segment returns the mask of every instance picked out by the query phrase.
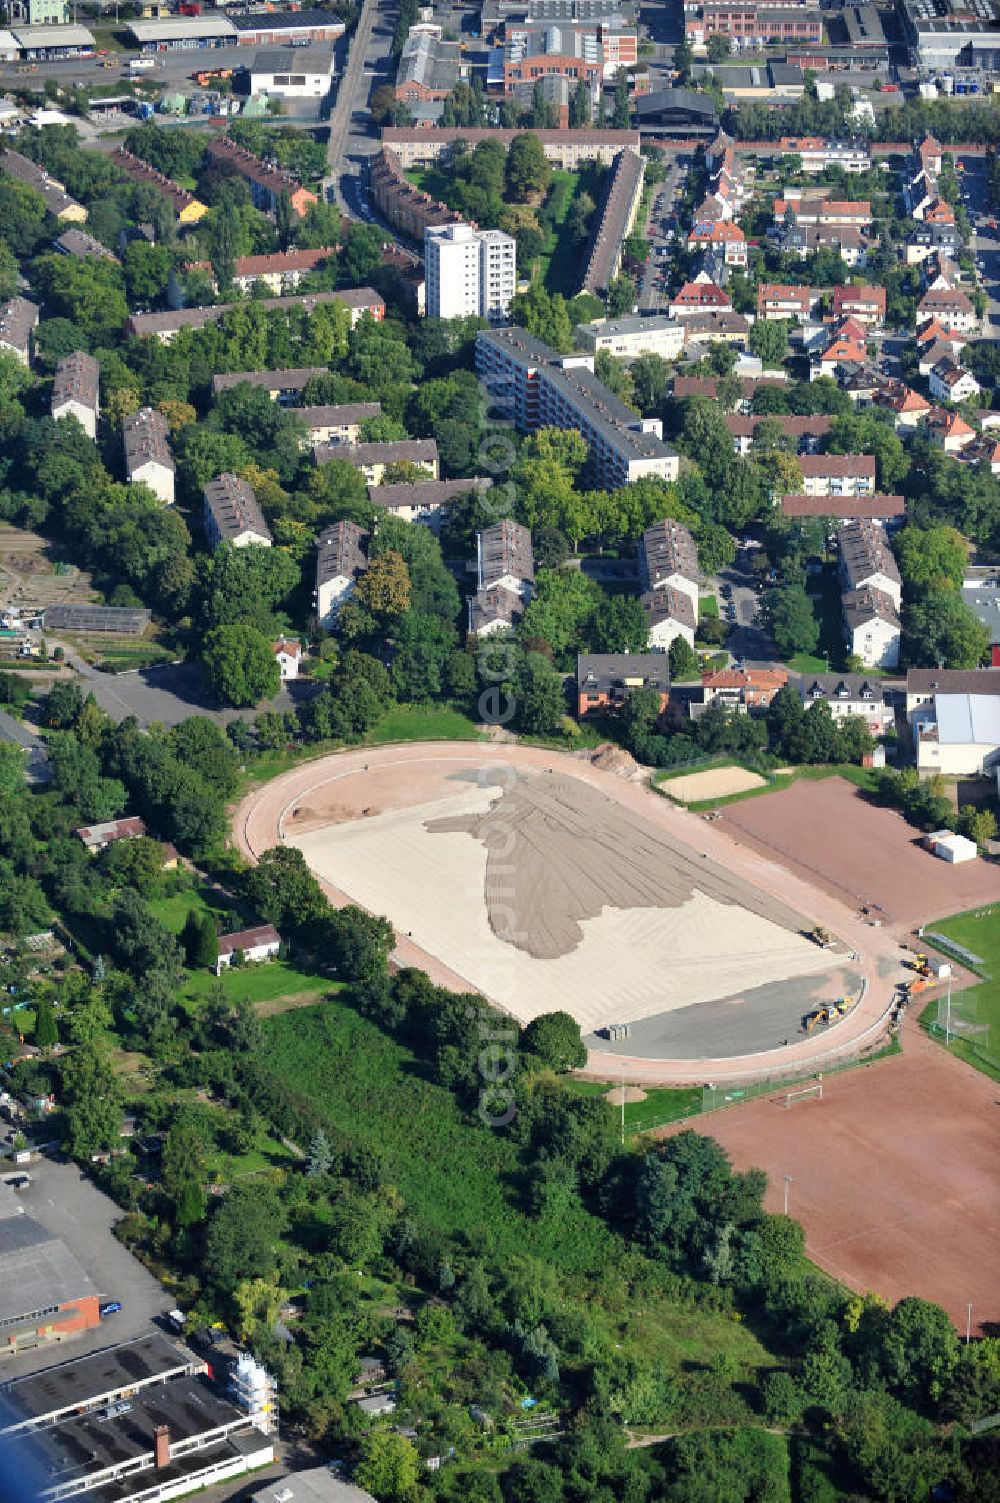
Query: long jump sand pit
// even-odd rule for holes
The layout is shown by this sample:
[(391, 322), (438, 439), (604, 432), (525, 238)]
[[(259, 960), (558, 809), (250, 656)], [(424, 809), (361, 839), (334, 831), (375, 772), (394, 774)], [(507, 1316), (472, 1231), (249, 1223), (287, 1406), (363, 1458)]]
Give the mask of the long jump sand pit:
[(372, 754), (367, 765), (352, 757), (285, 807), (282, 838), (301, 848), (311, 868), (331, 889), (391, 919), (399, 934), (523, 1022), (555, 1008), (570, 1011), (586, 1031), (614, 1022), (637, 1020), (793, 977), (823, 972), (836, 963), (803, 936), (812, 924), (775, 894), (742, 877), (701, 849), (702, 825), (652, 795), (562, 757), (557, 769), (525, 764), (527, 757), (500, 763), (498, 778), (483, 775), (484, 765), (499, 763), (496, 754), (451, 746), (441, 751), (408, 749), (406, 758)]
[(766, 786), (766, 780), (757, 774), (737, 766), (729, 766), (709, 769), (664, 780), (660, 785), (662, 793), (682, 803), (688, 804), (726, 797)]
[(973, 1305), (973, 1330), (1000, 1320), (1000, 1287), (996, 1275), (996, 1251), (1000, 1238), (1000, 1123), (996, 1084), (931, 1042), (911, 1020), (904, 1027), (904, 1054), (823, 1080), (823, 1099), (804, 1098), (785, 1108), (783, 1093), (704, 1116), (697, 1125), (726, 1148), (737, 1168), (762, 1167), (769, 1173), (768, 1210), (782, 1210), (785, 1176), (790, 1175), (789, 1212), (805, 1226), (807, 1253), (818, 1265), (859, 1291), (873, 1290), (891, 1302), (912, 1294), (940, 1303), (964, 1333), (969, 1300)]
[(895, 811), (872, 804), (851, 784), (838, 776), (819, 780), (798, 779), (790, 788), (726, 807), (720, 826), (733, 829), (757, 851), (780, 862), (797, 875), (824, 888), (848, 907), (871, 906), (887, 925), (919, 925), (940, 916), (1000, 899), (1000, 866), (978, 860), (953, 866), (936, 858), (922, 847), (918, 833)]

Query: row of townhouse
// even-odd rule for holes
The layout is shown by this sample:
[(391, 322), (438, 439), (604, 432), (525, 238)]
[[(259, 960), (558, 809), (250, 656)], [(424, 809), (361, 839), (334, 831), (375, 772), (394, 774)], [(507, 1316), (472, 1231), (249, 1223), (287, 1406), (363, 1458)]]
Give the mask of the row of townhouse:
[(517, 326), (478, 332), (476, 344), (476, 367), (494, 402), (524, 433), (546, 426), (578, 430), (587, 442), (592, 483), (603, 488), (614, 488), (648, 475), (674, 481), (679, 473), (679, 455), (663, 441), (661, 421), (652, 418), (642, 419), (620, 401), (594, 374), (592, 357), (585, 354), (561, 355)]
[(902, 593), (899, 572), (884, 528), (875, 522), (859, 519), (841, 527), (838, 534), (840, 576), (842, 588), (841, 600), (846, 643), (850, 654), (860, 659), (867, 667), (898, 668), (901, 636), (900, 612)]
[(165, 344), (169, 344), (182, 328), (199, 328), (223, 317), (235, 308), (299, 310), (310, 312), (322, 305), (338, 303), (348, 310), (352, 329), (366, 315), (380, 322), (385, 318), (385, 302), (370, 286), (362, 288), (294, 295), (286, 298), (262, 298), (250, 304), (223, 303), (208, 306), (184, 308), (161, 313), (131, 314), (124, 327), (126, 335), (139, 338), (152, 337)]
[(689, 530), (677, 521), (668, 518), (652, 525), (644, 532), (639, 548), (640, 602), (646, 615), (649, 632), (647, 646), (665, 653), (674, 639), (681, 636), (692, 648), (699, 617), (700, 570), (696, 546)]
[(834, 323), (849, 318), (853, 319), (865, 329), (878, 330), (884, 327), (886, 312), (886, 290), (878, 285), (843, 285), (829, 289), (798, 285), (762, 283), (757, 289), (757, 317), (766, 321), (797, 319), (805, 324), (816, 318), (825, 299), (829, 299)]
[(951, 206), (941, 195), (938, 182), (943, 160), (943, 149), (933, 136), (927, 135), (911, 154), (907, 166), (904, 196), (908, 212), (913, 219), (927, 226), (955, 226), (955, 214)]
[[(231, 281), (234, 288), (245, 295), (257, 288), (264, 288), (274, 297), (286, 296), (295, 292), (304, 278), (324, 265), (336, 252), (335, 246), (307, 249), (291, 248), (281, 252), (237, 257), (233, 263)], [(214, 293), (220, 291), (210, 261), (187, 262), (183, 269), (185, 273), (196, 272), (209, 281)], [(168, 284), (167, 300), (170, 307), (176, 309), (184, 305), (183, 285), (173, 271)]]
[(829, 190), (787, 187), (782, 196), (773, 199), (772, 212), (774, 224), (791, 223), (803, 226), (819, 225), (831, 228), (851, 228), (868, 231), (873, 221), (870, 200), (838, 200), (829, 196)]
[(0, 171), (24, 183), (42, 195), (47, 212), (55, 218), (66, 223), (83, 223), (89, 218), (87, 209), (67, 193), (63, 184), (52, 176), (41, 166), (19, 152), (8, 148), (0, 152)]

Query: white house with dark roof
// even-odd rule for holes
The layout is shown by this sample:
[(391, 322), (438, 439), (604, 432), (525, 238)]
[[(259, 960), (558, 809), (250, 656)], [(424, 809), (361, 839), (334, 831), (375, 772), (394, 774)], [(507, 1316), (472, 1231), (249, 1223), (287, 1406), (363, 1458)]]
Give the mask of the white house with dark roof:
[(866, 585), (858, 589), (845, 592), (842, 598), (845, 637), (849, 652), (867, 666), (890, 669), (897, 668), (899, 664), (901, 635), (901, 625), (896, 604), (890, 595)]
[(879, 736), (894, 727), (894, 710), (886, 701), (885, 693), (880, 679), (859, 674), (829, 674), (802, 675), (796, 684), (804, 706), (819, 702), (827, 703), (834, 721), (850, 716), (862, 719), (872, 735)]
[(253, 489), (247, 481), (230, 473), (223, 473), (216, 477), (203, 488), (204, 512), (203, 517), (206, 536), (213, 551), (221, 542), (229, 542), (234, 548), (255, 545), (271, 547), (273, 539)]
[(671, 585), (662, 585), (643, 593), (640, 597), (640, 603), (646, 615), (649, 630), (647, 644), (650, 650), (666, 652), (675, 638), (682, 637), (693, 649), (697, 619), (697, 608), (687, 593)]
[(333, 625), (342, 606), (352, 596), (357, 581), (368, 565), (367, 548), (369, 535), (357, 524), (348, 520), (341, 520), (323, 531), (317, 539), (316, 579), (314, 596), (317, 619), (322, 627), (328, 628)]
[(98, 362), (90, 355), (80, 350), (61, 358), (56, 368), (51, 397), (51, 414), (55, 421), (67, 417), (74, 417), (91, 439), (96, 441), (97, 425), (100, 409), (99, 398), (100, 368)]
[(216, 975), (221, 975), (222, 971), (231, 965), (238, 954), (248, 963), (255, 963), (278, 957), (280, 952), (281, 938), (276, 928), (271, 923), (218, 936), (219, 952), (215, 967)]
[(165, 505), (173, 505), (175, 496), (175, 464), (169, 442), (169, 424), (164, 415), (148, 406), (125, 417), (122, 425), (126, 478), (131, 483), (144, 483)]
[(974, 375), (951, 358), (946, 356), (931, 369), (929, 376), (929, 387), (931, 395), (935, 400), (959, 403), (973, 399), (979, 395), (981, 390), (980, 385)]

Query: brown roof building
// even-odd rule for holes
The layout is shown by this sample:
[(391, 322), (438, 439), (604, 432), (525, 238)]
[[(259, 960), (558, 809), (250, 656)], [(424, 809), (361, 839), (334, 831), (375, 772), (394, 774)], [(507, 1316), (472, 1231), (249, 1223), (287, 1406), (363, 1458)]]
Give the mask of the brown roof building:
[(595, 294), (604, 294), (620, 270), (624, 242), (631, 231), (642, 196), (645, 166), (644, 160), (637, 150), (628, 149), (620, 152), (605, 180), (602, 200), (586, 253), (580, 291)]
[[(352, 328), (365, 313), (380, 322), (385, 316), (385, 301), (370, 287), (295, 295), (291, 297), (264, 298), (253, 301), (252, 308), (312, 311), (319, 306), (339, 301), (350, 311)], [(186, 328), (200, 328), (220, 318), (240, 304), (225, 303), (205, 307), (183, 308), (169, 312), (131, 315), (125, 325), (125, 333), (136, 337), (156, 337), (163, 343), (169, 343), (179, 330)]]
[(110, 160), (132, 181), (138, 184), (153, 187), (171, 202), (177, 219), (183, 223), (197, 222), (207, 211), (207, 207), (192, 194), (140, 158), (121, 146), (111, 153)]
[(223, 473), (213, 479), (203, 489), (205, 530), (212, 548), (224, 541), (236, 548), (253, 544), (270, 547), (273, 539), (253, 489), (247, 481), (230, 473)]
[(792, 494), (782, 497), (780, 503), (782, 512), (789, 518), (830, 517), (842, 520), (865, 519), (887, 523), (901, 520), (905, 515), (905, 502), (903, 496), (881, 493), (872, 493), (858, 496), (815, 496), (800, 494)]
[(81, 259), (90, 257), (109, 260), (118, 264), (118, 258), (98, 240), (87, 232), (75, 227), (71, 227), (63, 232), (53, 243), (61, 253)]
[(267, 390), (272, 399), (284, 400), (299, 395), (312, 378), (329, 375), (328, 367), (312, 367), (265, 371), (246, 371), (212, 375), (213, 396), (218, 396), (221, 391), (245, 384)]
[(100, 366), (93, 357), (80, 350), (61, 358), (56, 369), (51, 396), (51, 415), (56, 420), (69, 416), (75, 417), (90, 437), (95, 440), (99, 405)]
[(357, 580), (367, 567), (369, 534), (356, 524), (347, 520), (341, 520), (323, 531), (317, 539), (317, 553), (314, 597), (317, 617), (322, 627), (332, 626), (341, 607), (353, 592)]
[(291, 174), (275, 166), (267, 165), (251, 152), (226, 137), (210, 141), (207, 151), (209, 161), (232, 172), (248, 184), (254, 206), (272, 214), (282, 193), (287, 193), (292, 207), (296, 214), (303, 216), (311, 204), (318, 202), (317, 195), (308, 190)]
[(389, 224), (414, 240), (422, 243), (425, 230), (432, 227), (463, 223), (463, 217), (408, 181), (396, 153), (385, 147), (369, 161), (369, 186), (376, 206)]

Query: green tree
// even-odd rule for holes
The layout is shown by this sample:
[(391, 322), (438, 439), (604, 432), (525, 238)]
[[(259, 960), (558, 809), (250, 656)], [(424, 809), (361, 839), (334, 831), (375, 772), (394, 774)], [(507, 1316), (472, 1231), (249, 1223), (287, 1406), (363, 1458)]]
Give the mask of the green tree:
[(766, 320), (758, 318), (751, 328), (749, 336), (749, 346), (751, 353), (763, 361), (764, 366), (780, 367), (786, 353), (788, 342), (788, 326), (785, 320)]
[(404, 615), (409, 608), (410, 598), (410, 579), (406, 562), (400, 554), (391, 549), (373, 557), (358, 582), (355, 591), (356, 599), (380, 622), (388, 622)]
[(618, 274), (609, 285), (607, 297), (607, 309), (609, 317), (618, 317), (630, 312), (635, 305), (636, 295), (636, 285), (632, 278), (624, 274)]
[(958, 1357), (958, 1341), (952, 1321), (939, 1306), (915, 1297), (908, 1297), (900, 1301), (889, 1314), (881, 1339), (880, 1366), (886, 1385), (905, 1402), (917, 1407), (924, 1407), (938, 1400), (949, 1382)]
[(419, 1453), (409, 1439), (392, 1431), (378, 1430), (365, 1437), (361, 1444), (361, 1454), (354, 1474), (359, 1486), (386, 1503), (404, 1503), (413, 1495), (421, 1469)]
[(95, 1045), (80, 1045), (65, 1056), (61, 1065), (61, 1084), (66, 1110), (66, 1122), (70, 1152), (77, 1160), (86, 1161), (94, 1152), (105, 1151), (119, 1143), (122, 1102), (117, 1080), (105, 1055)]
[(276, 1266), (277, 1247), (285, 1222), (285, 1216), (276, 1189), (269, 1183), (234, 1183), (214, 1211), (206, 1232), (203, 1272), (210, 1285), (222, 1295), (229, 1294), (243, 1279), (268, 1278)]
[(123, 269), (125, 285), (129, 306), (151, 308), (161, 303), (165, 298), (174, 257), (169, 247), (161, 244), (150, 244), (144, 240), (135, 240), (127, 245), (123, 258)]
[(615, 130), (627, 130), (631, 122), (631, 115), (628, 86), (628, 76), (625, 68), (619, 68), (616, 72), (615, 78), (614, 99), (612, 119), (612, 125)]
[(530, 652), (525, 654), (516, 674), (516, 695), (518, 726), (524, 734), (546, 737), (554, 736), (559, 732), (566, 709), (562, 680), (542, 655)]
[(175, 1201), (179, 1200), (186, 1186), (192, 1181), (200, 1187), (205, 1177), (205, 1143), (203, 1130), (194, 1115), (181, 1113), (171, 1126), (163, 1142), (161, 1161), (162, 1182), (166, 1193)]
[(989, 629), (964, 602), (960, 594), (950, 587), (945, 589), (933, 588), (905, 603), (903, 615), (903, 655), (910, 666), (943, 666), (948, 668), (967, 669), (978, 667), (988, 652), (990, 636)]
[(709, 36), (707, 43), (707, 50), (709, 61), (713, 63), (723, 62), (731, 55), (731, 39), (721, 33), (717, 32)]
[(580, 1026), (569, 1013), (561, 1011), (539, 1015), (526, 1026), (521, 1036), (521, 1046), (524, 1051), (536, 1057), (549, 1068), (559, 1073), (582, 1067), (586, 1063), (587, 1051), (582, 1041)]
[(195, 968), (206, 968), (214, 970), (219, 954), (218, 936), (215, 925), (210, 914), (206, 912), (201, 915), (197, 923), (197, 934), (193, 941), (189, 956), (189, 964)]
[(202, 662), (213, 690), (223, 702), (238, 708), (255, 705), (274, 696), (280, 687), (280, 671), (269, 640), (255, 628), (241, 625), (215, 627), (204, 639)]
[(969, 552), (968, 546), (957, 528), (942, 525), (923, 528), (910, 523), (894, 538), (894, 547), (906, 593), (951, 588), (960, 591)]
[(524, 133), (514, 138), (508, 151), (505, 172), (505, 181), (507, 193), (514, 202), (525, 202), (543, 195), (551, 182), (552, 169), (547, 159), (541, 142), (537, 136), (530, 133)]
[(34, 1034), (34, 1043), (42, 1050), (48, 1049), (58, 1043), (59, 1035), (52, 1000), (49, 996), (42, 996), (37, 1001)]
[(44, 298), (48, 313), (70, 320), (89, 342), (110, 341), (118, 337), (128, 314), (121, 267), (114, 261), (91, 257), (82, 258), (53, 254), (43, 256), (33, 264), (33, 283)]
[(587, 128), (591, 123), (592, 117), (591, 94), (585, 80), (579, 79), (570, 97), (569, 110), (569, 125), (571, 129)]
[(701, 669), (701, 662), (698, 655), (683, 637), (678, 636), (671, 642), (668, 652), (668, 657), (671, 680), (675, 682), (688, 682), (700, 679)]
[(789, 584), (768, 591), (762, 599), (761, 615), (781, 656), (786, 658), (798, 653), (813, 653), (818, 645), (820, 629), (809, 596), (801, 585)]

